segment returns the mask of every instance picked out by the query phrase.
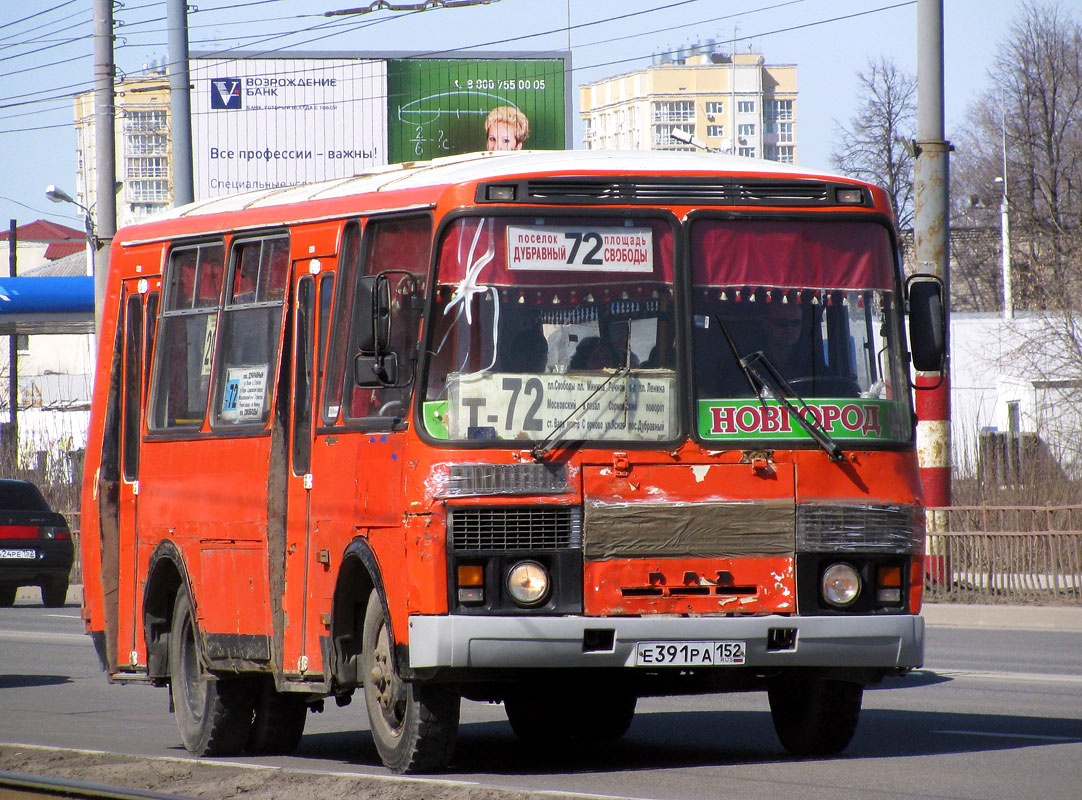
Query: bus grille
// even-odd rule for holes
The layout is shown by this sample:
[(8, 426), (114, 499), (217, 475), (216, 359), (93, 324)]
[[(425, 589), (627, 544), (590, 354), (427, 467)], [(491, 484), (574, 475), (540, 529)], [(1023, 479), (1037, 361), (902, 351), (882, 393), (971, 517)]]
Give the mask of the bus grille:
[(832, 505), (807, 503), (797, 505), (796, 539), (798, 552), (892, 553), (920, 553), (923, 547), (924, 529), (923, 513), (919, 507), (907, 505)]
[(450, 548), (457, 551), (556, 550), (582, 548), (582, 512), (579, 506), (539, 506), (504, 507), (457, 508), (449, 511), (448, 526)]
[(808, 180), (791, 181), (733, 180), (706, 179), (690, 177), (682, 180), (621, 179), (595, 180), (578, 178), (529, 180), (520, 196), (523, 202), (546, 203), (692, 204), (711, 205), (779, 205), (784, 206), (835, 205), (828, 182)]

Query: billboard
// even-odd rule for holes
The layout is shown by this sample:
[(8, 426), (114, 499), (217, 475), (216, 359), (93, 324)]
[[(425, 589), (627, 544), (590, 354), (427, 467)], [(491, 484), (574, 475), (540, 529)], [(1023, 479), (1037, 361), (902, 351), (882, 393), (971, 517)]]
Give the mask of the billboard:
[(387, 163), (386, 140), (386, 63), (380, 59), (320, 58), (267, 59), (251, 58), (209, 59), (193, 58), (190, 65), (193, 88), (191, 98), (194, 193), (196, 200), (251, 190), (299, 184), (351, 175)]
[(568, 146), (570, 131), (567, 54), (475, 53), (456, 58), (415, 58), (398, 54), (317, 54), (270, 58), (237, 54), (227, 59), (195, 53), (190, 60), (194, 191), (196, 200), (247, 191), (293, 185), (354, 175), (377, 166), (488, 149), (490, 137), (494, 148), (561, 149)]
[(525, 59), (515, 58), (486, 60), (466, 59), (412, 59), (393, 60), (388, 63), (388, 149), (392, 163), (430, 159), (439, 156), (498, 148), (488, 146), (490, 134), (508, 149), (563, 149), (567, 138), (565, 111), (565, 65), (563, 57)]

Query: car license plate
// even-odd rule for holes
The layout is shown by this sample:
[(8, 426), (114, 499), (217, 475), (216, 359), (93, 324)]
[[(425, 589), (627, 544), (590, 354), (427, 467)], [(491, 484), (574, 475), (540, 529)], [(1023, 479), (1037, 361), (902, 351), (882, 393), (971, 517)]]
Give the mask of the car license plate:
[(36, 559), (38, 553), (33, 549), (5, 549), (0, 549), (0, 559)]
[(741, 665), (745, 663), (746, 653), (746, 645), (744, 641), (649, 641), (638, 643), (636, 649), (636, 666), (698, 666)]

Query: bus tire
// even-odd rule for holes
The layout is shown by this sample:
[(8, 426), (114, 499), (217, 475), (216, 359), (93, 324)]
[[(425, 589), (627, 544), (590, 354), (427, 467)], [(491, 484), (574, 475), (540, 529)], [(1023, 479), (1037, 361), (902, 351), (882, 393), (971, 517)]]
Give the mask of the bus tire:
[(564, 690), (525, 688), (508, 695), (504, 702), (506, 715), (518, 739), (533, 745), (560, 746), (573, 739), (590, 742), (610, 741), (622, 737), (627, 731), (633, 719), (638, 698), (629, 692), (593, 687), (574, 694)]
[(621, 738), (628, 730), (633, 720), (637, 703), (637, 697), (628, 691), (598, 689), (583, 697), (577, 707), (575, 733), (577, 739), (596, 742), (609, 741)]
[(308, 710), (304, 695), (292, 693), (283, 693), (276, 691), (272, 680), (267, 679), (262, 684), (255, 702), (254, 718), (245, 749), (249, 754), (266, 755), (285, 755), (295, 751), (302, 738)]
[(451, 689), (402, 680), (396, 667), (393, 635), (379, 594), (374, 590), (370, 595), (365, 615), (361, 658), (365, 701), (373, 741), (383, 764), (396, 773), (414, 773), (438, 771), (446, 767), (452, 756), (459, 722), (460, 696)]
[(773, 723), (780, 742), (789, 753), (799, 756), (822, 756), (838, 754), (848, 746), (855, 732), (862, 704), (863, 686), (859, 683), (818, 678), (797, 680), (781, 678), (773, 681), (768, 687), (768, 697)]
[(250, 680), (237, 677), (217, 677), (208, 673), (203, 667), (200, 659), (196, 625), (190, 599), (186, 591), (181, 590), (176, 597), (169, 643), (169, 661), (171, 692), (175, 715), (183, 744), (192, 753), (202, 756), (234, 755), (241, 752), (248, 740), (253, 717), (255, 694)]
[(571, 740), (573, 727), (567, 711), (566, 699), (557, 698), (552, 692), (541, 689), (532, 691), (528, 688), (523, 688), (508, 695), (504, 701), (505, 712), (514, 733), (521, 741), (535, 746), (551, 748), (565, 745)]

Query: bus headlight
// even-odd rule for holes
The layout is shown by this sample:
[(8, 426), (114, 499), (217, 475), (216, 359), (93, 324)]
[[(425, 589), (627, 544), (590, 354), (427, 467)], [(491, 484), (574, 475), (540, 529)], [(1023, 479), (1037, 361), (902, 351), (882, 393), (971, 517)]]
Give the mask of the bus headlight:
[(550, 579), (547, 570), (540, 564), (534, 561), (523, 561), (514, 565), (508, 572), (506, 585), (511, 598), (518, 604), (525, 607), (529, 607), (538, 605), (545, 601), (549, 593)]
[(851, 604), (860, 593), (861, 581), (859, 574), (853, 566), (845, 563), (835, 563), (827, 568), (823, 573), (821, 584), (822, 595), (825, 601), (831, 605), (838, 607), (843, 607)]

